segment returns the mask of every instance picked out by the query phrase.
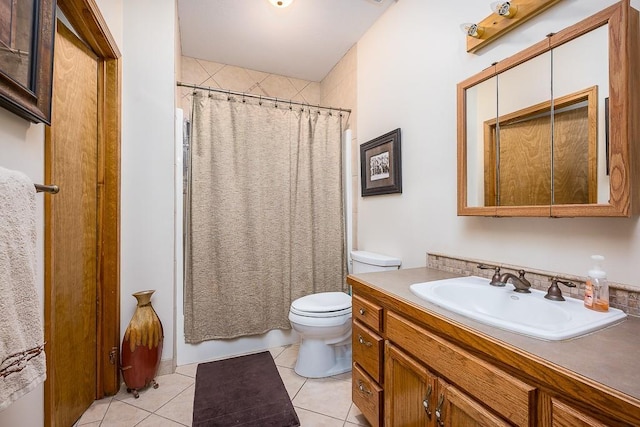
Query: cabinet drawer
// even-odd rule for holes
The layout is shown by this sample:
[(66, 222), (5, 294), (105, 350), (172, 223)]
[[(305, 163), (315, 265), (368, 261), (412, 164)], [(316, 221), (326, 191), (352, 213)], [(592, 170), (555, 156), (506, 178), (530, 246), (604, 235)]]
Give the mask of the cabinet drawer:
[(382, 405), (383, 390), (378, 386), (374, 380), (369, 377), (357, 363), (354, 363), (352, 374), (352, 400), (363, 414), (372, 427), (377, 427), (381, 425), (382, 413)]
[(358, 363), (376, 382), (382, 383), (383, 339), (365, 326), (354, 320), (352, 330), (352, 353), (353, 361)]
[(486, 362), (476, 357), (459, 347), (431, 333), (425, 329), (411, 322), (392, 312), (387, 312), (386, 327), (388, 339), (404, 349), (437, 373), (478, 400), (494, 410), (516, 425), (530, 425), (529, 415), (535, 413), (536, 401), (536, 389)]
[(382, 312), (382, 307), (358, 296), (359, 295), (352, 295), (352, 317), (358, 320), (379, 334), (382, 330), (382, 321), (383, 317)]
[(551, 425), (555, 427), (567, 426), (576, 427), (606, 427), (606, 425), (592, 418), (586, 414), (559, 401), (553, 398), (551, 399), (552, 413), (552, 421)]

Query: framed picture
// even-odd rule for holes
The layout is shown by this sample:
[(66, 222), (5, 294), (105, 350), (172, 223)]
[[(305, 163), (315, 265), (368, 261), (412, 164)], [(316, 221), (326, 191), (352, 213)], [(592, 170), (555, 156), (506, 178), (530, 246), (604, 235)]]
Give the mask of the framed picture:
[(401, 156), (401, 137), (400, 128), (365, 143), (360, 146), (361, 175), (361, 182), (362, 196), (366, 196), (397, 193), (402, 193)]
[(53, 65), (53, 53), (56, 1), (52, 0), (0, 0), (0, 106), (32, 122), (50, 124), (51, 116), (51, 100)]

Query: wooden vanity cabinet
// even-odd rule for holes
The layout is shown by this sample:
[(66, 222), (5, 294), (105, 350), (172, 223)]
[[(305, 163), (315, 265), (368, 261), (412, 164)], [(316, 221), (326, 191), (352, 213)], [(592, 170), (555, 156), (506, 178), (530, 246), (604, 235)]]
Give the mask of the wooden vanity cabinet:
[[(530, 416), (535, 405), (535, 389), (508, 375), (452, 344), (445, 341), (392, 311), (385, 310), (378, 304), (357, 294), (353, 294), (353, 325), (352, 336), (353, 362), (352, 399), (372, 425), (398, 426), (417, 425), (433, 426), (486, 425), (530, 425)], [(497, 415), (501, 411), (507, 415), (502, 418)], [(467, 393), (458, 388), (463, 386)]]
[[(421, 365), (437, 380), (432, 387), (436, 391), (430, 395), (431, 402), (427, 406), (432, 409), (438, 426), (448, 425), (453, 426), (513, 425), (524, 426), (535, 425), (535, 414), (537, 403), (536, 388), (525, 383), (469, 353), (465, 350), (391, 311), (386, 311), (386, 320), (387, 356), (392, 357), (399, 354), (393, 346), (401, 347), (410, 357), (420, 361)], [(396, 398), (404, 399), (404, 395), (394, 396), (398, 391), (398, 386), (395, 382), (394, 372), (387, 369), (393, 367), (393, 361), (385, 359), (385, 386), (386, 402), (393, 402)], [(387, 418), (389, 426), (400, 425)]]
[[(500, 341), (407, 300), (405, 284), (442, 278), (439, 272), (427, 269), (419, 274), (406, 271), (396, 276), (376, 276), (388, 290), (350, 275), (347, 280), (353, 290), (353, 401), (372, 426), (398, 427), (403, 426), (498, 426), (502, 425), (539, 427), (620, 426), (640, 426), (640, 399), (617, 391), (609, 385), (603, 384), (519, 348), (511, 343)], [(554, 351), (563, 351), (560, 342)], [(440, 424), (435, 413), (439, 407)], [(574, 354), (568, 353), (563, 356), (570, 359)]]

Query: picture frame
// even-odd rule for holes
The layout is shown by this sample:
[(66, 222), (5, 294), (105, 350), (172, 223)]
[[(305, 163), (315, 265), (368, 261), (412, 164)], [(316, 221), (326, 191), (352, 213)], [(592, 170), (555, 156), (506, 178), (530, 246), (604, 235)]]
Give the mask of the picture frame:
[(401, 129), (399, 128), (360, 145), (361, 179), (361, 192), (363, 197), (375, 195), (379, 195), (397, 193), (402, 193), (401, 152)]
[(35, 0), (31, 1), (19, 0), (13, 2), (0, 0), (0, 106), (33, 123), (51, 123), (51, 105), (56, 1), (52, 0)]

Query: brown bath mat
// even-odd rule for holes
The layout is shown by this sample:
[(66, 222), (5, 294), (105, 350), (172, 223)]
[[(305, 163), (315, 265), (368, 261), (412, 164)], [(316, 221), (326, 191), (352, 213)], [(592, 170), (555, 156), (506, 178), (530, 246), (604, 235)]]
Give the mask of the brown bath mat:
[(200, 364), (197, 366), (193, 415), (193, 427), (234, 426), (276, 427), (299, 426), (299, 420), (271, 355), (268, 351), (219, 361)]

